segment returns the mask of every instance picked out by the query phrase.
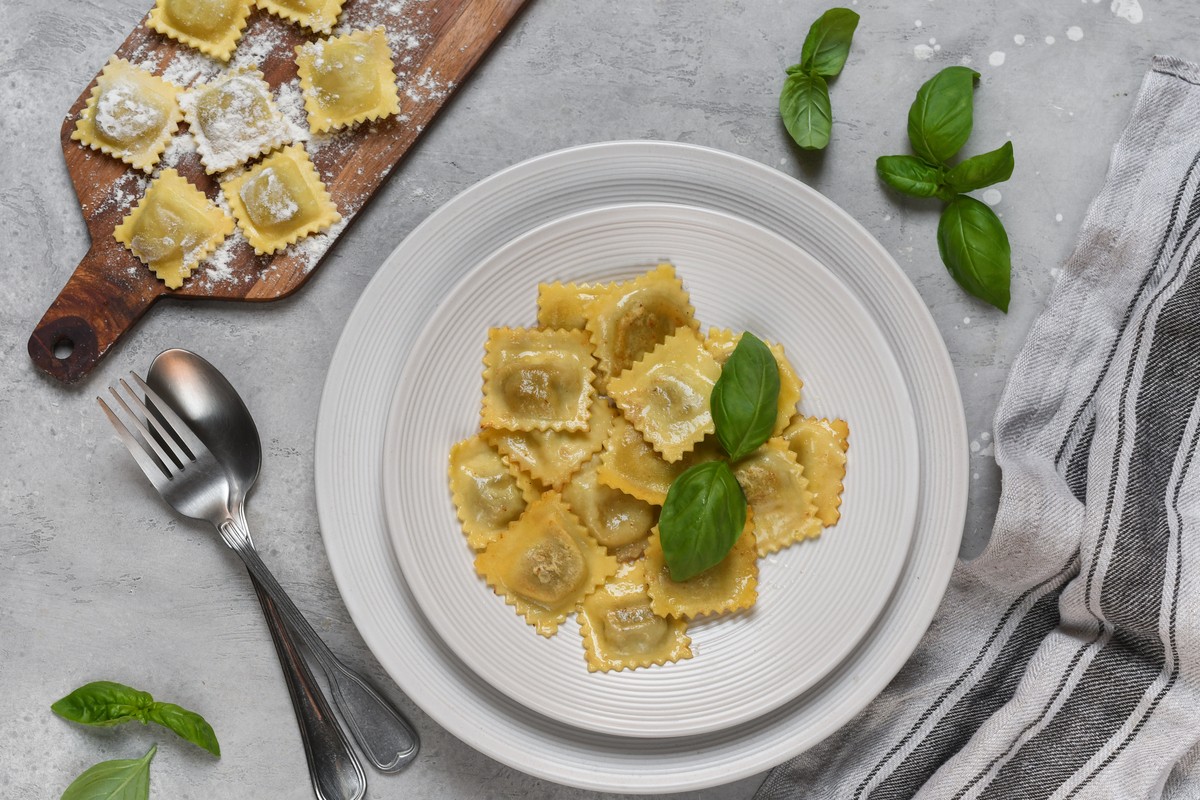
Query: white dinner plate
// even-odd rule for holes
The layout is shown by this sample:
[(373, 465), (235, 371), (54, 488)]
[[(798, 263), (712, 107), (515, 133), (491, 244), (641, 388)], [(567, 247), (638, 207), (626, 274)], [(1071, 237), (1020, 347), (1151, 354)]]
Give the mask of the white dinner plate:
[[(969, 450), (960, 398), (950, 358), (924, 303), (895, 261), (862, 226), (816, 191), (774, 169), (745, 158), (698, 146), (657, 142), (616, 142), (581, 146), (545, 155), (503, 170), (449, 201), (418, 226), (381, 266), (349, 318), (333, 356), (322, 397), (315, 442), (315, 474), (318, 508), (327, 554), (342, 597), (364, 640), (402, 690), (449, 733), (496, 760), (555, 782), (599, 790), (654, 793), (699, 789), (755, 774), (809, 748), (851, 719), (890, 681), (914, 649), (940, 602), (958, 551), (966, 506)], [(447, 646), (416, 605), (393, 554), (384, 512), (383, 441), (392, 397), (409, 350), (438, 305), (473, 265), (518, 235), (571, 212), (624, 202), (669, 202), (722, 210), (753, 221), (797, 244), (834, 273), (857, 296), (887, 338), (908, 387), (918, 432), (919, 500), (912, 544), (893, 595), (868, 635), (822, 682), (775, 710), (736, 727), (697, 736), (653, 740), (611, 736), (560, 723), (522, 706), (477, 676)]]
[[(883, 337), (862, 305), (834, 276), (793, 243), (738, 217), (691, 206), (629, 204), (571, 214), (522, 235), (484, 260), (449, 293), (414, 344), (395, 391), (384, 447), (384, 499), (392, 541), (404, 578), (427, 619), (456, 654), (480, 677), (524, 706), (568, 724), (608, 734), (655, 737), (694, 735), (746, 722), (781, 705), (821, 679), (858, 643), (885, 605), (908, 552), (917, 497), (917, 437), (904, 380)], [(782, 345), (804, 382), (802, 413), (849, 420), (852, 446), (840, 523), (817, 539), (761, 559), (758, 603), (748, 612), (704, 620), (689, 627), (695, 658), (636, 671), (588, 673), (576, 619), (570, 618), (553, 638), (542, 638), (478, 577), (446, 485), (445, 468), (449, 446), (478, 432), (483, 345), (490, 327), (535, 325), (538, 282), (607, 282), (632, 278), (660, 259), (674, 264), (702, 325), (751, 332)]]

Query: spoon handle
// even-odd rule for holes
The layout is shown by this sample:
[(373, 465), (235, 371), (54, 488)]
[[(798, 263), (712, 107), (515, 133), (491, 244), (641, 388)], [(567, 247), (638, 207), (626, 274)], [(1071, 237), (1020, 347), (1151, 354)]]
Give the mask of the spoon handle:
[(315, 679), (291, 638), (276, 607), (258, 580), (250, 576), (265, 616), (286, 681), (300, 731), (315, 795), (320, 800), (362, 800), (366, 791), (366, 777)]
[(334, 702), (354, 737), (374, 767), (382, 772), (396, 772), (408, 765), (418, 754), (419, 740), (416, 732), (395, 707), (378, 693), (364, 678), (341, 662), (328, 648), (268, 569), (255, 550), (247, 532), (230, 520), (220, 525), (219, 529), (226, 544), (238, 554), (254, 577), (260, 582), (287, 626), (322, 667), (330, 684)]

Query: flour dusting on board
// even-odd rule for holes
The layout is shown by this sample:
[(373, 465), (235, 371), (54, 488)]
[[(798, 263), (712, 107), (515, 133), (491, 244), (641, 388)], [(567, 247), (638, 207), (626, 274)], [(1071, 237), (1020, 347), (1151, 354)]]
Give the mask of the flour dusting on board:
[(1143, 12), (1139, 0), (1112, 0), (1110, 8), (1111, 12), (1119, 18), (1124, 19), (1131, 23), (1136, 24), (1142, 22), (1143, 18)]

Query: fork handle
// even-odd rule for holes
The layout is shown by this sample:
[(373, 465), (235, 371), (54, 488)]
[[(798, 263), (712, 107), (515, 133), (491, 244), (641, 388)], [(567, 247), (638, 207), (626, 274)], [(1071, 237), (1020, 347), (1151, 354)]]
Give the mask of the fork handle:
[(334, 702), (354, 737), (374, 767), (383, 772), (396, 772), (408, 765), (417, 755), (419, 748), (417, 733), (394, 706), (377, 692), (364, 678), (344, 664), (332, 653), (280, 585), (257, 553), (247, 533), (231, 520), (218, 526), (225, 543), (238, 554), (254, 578), (258, 580), (288, 628), (323, 668), (331, 688)]
[(251, 580), (263, 610), (287, 684), (301, 734), (314, 793), (319, 800), (362, 800), (366, 791), (366, 778), (361, 766), (349, 745), (318, 684), (291, 638), (276, 607), (259, 581), (251, 574)]

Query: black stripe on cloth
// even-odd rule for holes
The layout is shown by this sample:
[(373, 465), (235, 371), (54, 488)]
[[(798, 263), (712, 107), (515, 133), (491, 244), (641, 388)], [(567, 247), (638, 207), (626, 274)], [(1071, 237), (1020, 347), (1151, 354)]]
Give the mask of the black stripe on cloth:
[[(1168, 662), (1159, 630), (1169, 544), (1168, 491), (1171, 475), (1200, 386), (1200, 271), (1193, 262), (1180, 288), (1164, 304), (1156, 320), (1134, 412), (1137, 422), (1128, 466), (1126, 496), (1110, 563), (1100, 590), (1100, 606), (1104, 621), (1114, 634), (1091, 663), (1066, 702), (1045, 727), (1023, 745), (995, 776), (982, 796), (988, 800), (1018, 796), (1032, 800), (1047, 797), (1096, 754), (1130, 718)], [(1090, 595), (1100, 551), (1112, 520), (1111, 510), (1128, 417), (1121, 412), (1104, 526), (1096, 544), (1086, 597)], [(1143, 318), (1125, 379), (1120, 408), (1124, 409), (1147, 319)]]
[[(1198, 152), (1186, 171), (1173, 200), (1167, 225), (1151, 265), (1126, 309), (1096, 380), (1075, 413), (1054, 459), (1055, 467), (1061, 470), (1068, 449), (1085, 415), (1089, 417), (1086, 426), (1094, 430), (1094, 404), (1096, 395), (1114, 360), (1119, 344), (1136, 308), (1157, 270), (1157, 266), (1165, 252), (1175, 226), (1187, 187), (1200, 163), (1200, 152)], [(1077, 458), (1084, 445), (1090, 448), (1091, 437), (1080, 435), (1077, 440), (1068, 460), (1078, 469), (1082, 469), (1083, 477), (1067, 475), (1068, 484), (1086, 482), (1087, 457)], [(1171, 256), (1178, 254), (1180, 244), (1187, 238), (1187, 233), (1200, 217), (1200, 196), (1194, 194), (1188, 209), (1186, 220), (1175, 240)], [(1074, 493), (1082, 500), (1081, 492)]]
[[(1061, 594), (1061, 590), (1079, 571), (1078, 558), (1074, 558), (1053, 576), (1022, 593), (1007, 609), (973, 660), (966, 668), (939, 696), (925, 711), (908, 732), (876, 765), (857, 787), (854, 798), (861, 797), (866, 787), (892, 757), (910, 741), (946, 700), (951, 695), (964, 683), (983, 660), (993, 644), (998, 639), (1012, 617), (1019, 612), (1029, 599), (1043, 593), (1050, 593), (1056, 598)], [(1004, 648), (1014, 648), (1013, 642), (1022, 628), (1023, 620), (1014, 630)], [(1030, 607), (1030, 611), (1038, 605), (1036, 600)], [(997, 659), (1004, 658), (1003, 648)], [(1017, 648), (1023, 650), (1023, 645), (1017, 644)]]
[(1088, 471), (1087, 466), (1095, 433), (1096, 425), (1095, 415), (1091, 415), (1077, 445), (1073, 450), (1065, 471), (1065, 478), (1069, 489), (1079, 502), (1086, 504)]
[(1168, 678), (1147, 709), (1131, 731), (1113, 751), (1077, 786), (1067, 796), (1067, 800), (1077, 795), (1137, 737), (1162, 700), (1175, 684), (1180, 673), (1179, 661), (1177, 657), (1177, 626), (1179, 588), (1182, 571), (1182, 543), (1183, 517), (1179, 510), (1178, 502), (1185, 477), (1190, 468), (1200, 439), (1200, 425), (1193, 432), (1188, 451), (1177, 482), (1171, 503), (1176, 522), (1176, 559), (1174, 579), (1175, 590), (1173, 594), (1168, 629), (1168, 636), (1171, 670)]
[(1077, 572), (1077, 564), (1069, 574), (1063, 574), (1055, 586), (1034, 603), (988, 669), (929, 732), (915, 749), (868, 796), (874, 800), (905, 800), (913, 796), (943, 762), (959, 750), (983, 723), (1012, 697), (1025, 665), (1050, 631), (1059, 623), (1059, 598), (1070, 577)]

